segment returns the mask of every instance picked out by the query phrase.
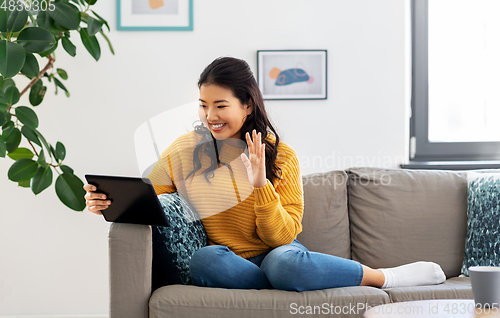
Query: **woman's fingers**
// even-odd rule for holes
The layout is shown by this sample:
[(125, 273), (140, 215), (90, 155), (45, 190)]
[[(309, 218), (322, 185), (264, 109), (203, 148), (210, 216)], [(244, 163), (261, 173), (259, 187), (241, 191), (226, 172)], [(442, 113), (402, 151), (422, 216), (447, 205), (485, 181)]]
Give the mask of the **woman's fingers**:
[(104, 200), (106, 199), (106, 195), (102, 194), (103, 193), (87, 192), (84, 197), (87, 200), (99, 199)]
[(84, 197), (89, 211), (95, 214), (102, 215), (100, 211), (108, 208), (112, 201), (106, 199), (106, 195), (101, 193), (96, 193), (97, 188), (93, 185), (89, 184), (85, 184), (83, 187), (87, 192)]
[(261, 147), (261, 158), (260, 156), (262, 163), (265, 163), (265, 144), (263, 143)]
[(257, 133), (255, 129), (252, 132), (252, 137), (250, 137), (250, 133), (248, 131), (246, 134), (246, 138), (249, 151), (249, 153), (252, 153), (257, 155), (260, 156), (261, 142), (262, 144), (261, 132)]
[(91, 206), (93, 207), (89, 207), (88, 210), (93, 213), (98, 215), (102, 215), (101, 209), (102, 210), (103, 210), (108, 207), (96, 206)]
[(99, 211), (104, 210), (108, 208), (111, 203), (108, 199), (108, 201), (98, 200), (88, 200), (86, 203), (87, 206), (89, 211), (96, 214), (101, 215), (102, 215), (102, 212)]
[(95, 191), (96, 189), (97, 188), (93, 185), (89, 184), (86, 184), (82, 187), (87, 191)]
[(86, 205), (90, 207), (91, 206), (103, 206), (108, 207), (111, 203), (111, 201), (110, 200), (104, 201), (106, 200), (87, 200), (86, 203)]
[(256, 150), (257, 150), (256, 152), (258, 156), (259, 160), (261, 158), (262, 150), (261, 152), (262, 147), (261, 138), (261, 134), (260, 131), (257, 135)]
[(249, 133), (247, 131), (246, 136), (246, 137), (248, 148), (249, 154), (252, 153), (253, 153), (253, 147), (254, 145)]

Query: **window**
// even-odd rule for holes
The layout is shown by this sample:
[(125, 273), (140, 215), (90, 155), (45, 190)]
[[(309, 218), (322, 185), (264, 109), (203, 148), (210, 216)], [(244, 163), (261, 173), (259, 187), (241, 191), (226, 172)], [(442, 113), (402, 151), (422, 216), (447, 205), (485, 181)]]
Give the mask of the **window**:
[(500, 7), (500, 0), (412, 0), (412, 7), (412, 66), (412, 103), (410, 164), (402, 167), (409, 168), (447, 168), (465, 169), (478, 167), (485, 168), (500, 168), (500, 20), (498, 14)]

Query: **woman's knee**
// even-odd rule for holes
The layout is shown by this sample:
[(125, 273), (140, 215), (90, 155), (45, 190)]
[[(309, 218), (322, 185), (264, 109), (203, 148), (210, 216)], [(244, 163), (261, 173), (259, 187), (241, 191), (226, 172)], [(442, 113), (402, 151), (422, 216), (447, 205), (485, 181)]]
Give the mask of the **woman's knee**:
[(291, 249), (285, 246), (283, 246), (275, 249), (270, 252), (263, 261), (261, 267), (270, 283), (272, 284), (274, 288), (285, 290), (296, 290), (295, 283), (293, 278), (298, 275), (301, 268), (301, 262), (297, 260), (307, 256), (307, 252), (297, 249)]
[(205, 268), (209, 264), (213, 264), (216, 260), (218, 258), (222, 255), (227, 253), (231, 253), (228, 247), (220, 245), (211, 245), (209, 246), (205, 246), (198, 250), (191, 256), (190, 263), (189, 267), (191, 272), (195, 271), (200, 268)]

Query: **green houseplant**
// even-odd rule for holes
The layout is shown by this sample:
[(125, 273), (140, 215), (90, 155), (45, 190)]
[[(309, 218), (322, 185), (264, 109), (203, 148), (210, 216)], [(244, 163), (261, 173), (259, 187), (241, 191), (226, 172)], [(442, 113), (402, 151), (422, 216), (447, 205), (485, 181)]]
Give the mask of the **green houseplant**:
[[(53, 83), (56, 95), (59, 88), (69, 97), (69, 93), (62, 81), (68, 79), (68, 74), (63, 69), (54, 67), (56, 49), (61, 45), (70, 56), (75, 57), (76, 49), (72, 35), (78, 33), (85, 48), (97, 62), (100, 57), (100, 46), (96, 36), (97, 32), (104, 38), (113, 54), (113, 48), (103, 29), (104, 24), (110, 32), (109, 24), (90, 8), (98, 0), (0, 0), (0, 125), (2, 129), (0, 137), (0, 157), (4, 158), (9, 157), (15, 161), (8, 170), (8, 178), (22, 187), (29, 188), (36, 195), (48, 188), (54, 181), (54, 170), (57, 174), (55, 181), (55, 191), (61, 202), (73, 210), (82, 211), (85, 207), (83, 182), (68, 165), (63, 164), (66, 154), (65, 146), (60, 141), (53, 145), (47, 141), (38, 129), (38, 118), (34, 109), (42, 103), (48, 84)], [(26, 76), (30, 83), (21, 90), (16, 85), (16, 80)], [(30, 106), (17, 105), (23, 94), (29, 94)], [(27, 141), (31, 148), (19, 147), (23, 138)]]

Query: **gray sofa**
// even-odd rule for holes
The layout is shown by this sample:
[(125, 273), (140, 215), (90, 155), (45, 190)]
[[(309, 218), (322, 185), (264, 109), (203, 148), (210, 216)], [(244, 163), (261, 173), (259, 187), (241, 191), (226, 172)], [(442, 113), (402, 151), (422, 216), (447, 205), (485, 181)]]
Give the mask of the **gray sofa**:
[(361, 317), (367, 308), (386, 303), (413, 300), (436, 299), (473, 299), (469, 277), (459, 277), (463, 258), (466, 230), (467, 193), (466, 186), (466, 172), (362, 168), (352, 168), (346, 171), (333, 171), (303, 177), (305, 207), (302, 232), (297, 239), (310, 250), (353, 259), (373, 268), (391, 267), (421, 260), (436, 262), (441, 265), (447, 277), (446, 283), (437, 285), (383, 289), (361, 286), (302, 292), (294, 292), (275, 290), (233, 290), (180, 285), (163, 286), (151, 294), (151, 230), (150, 226), (112, 223), (109, 234), (110, 258), (110, 318), (225, 317), (289, 317), (296, 315), (311, 317), (329, 314), (344, 317)]

